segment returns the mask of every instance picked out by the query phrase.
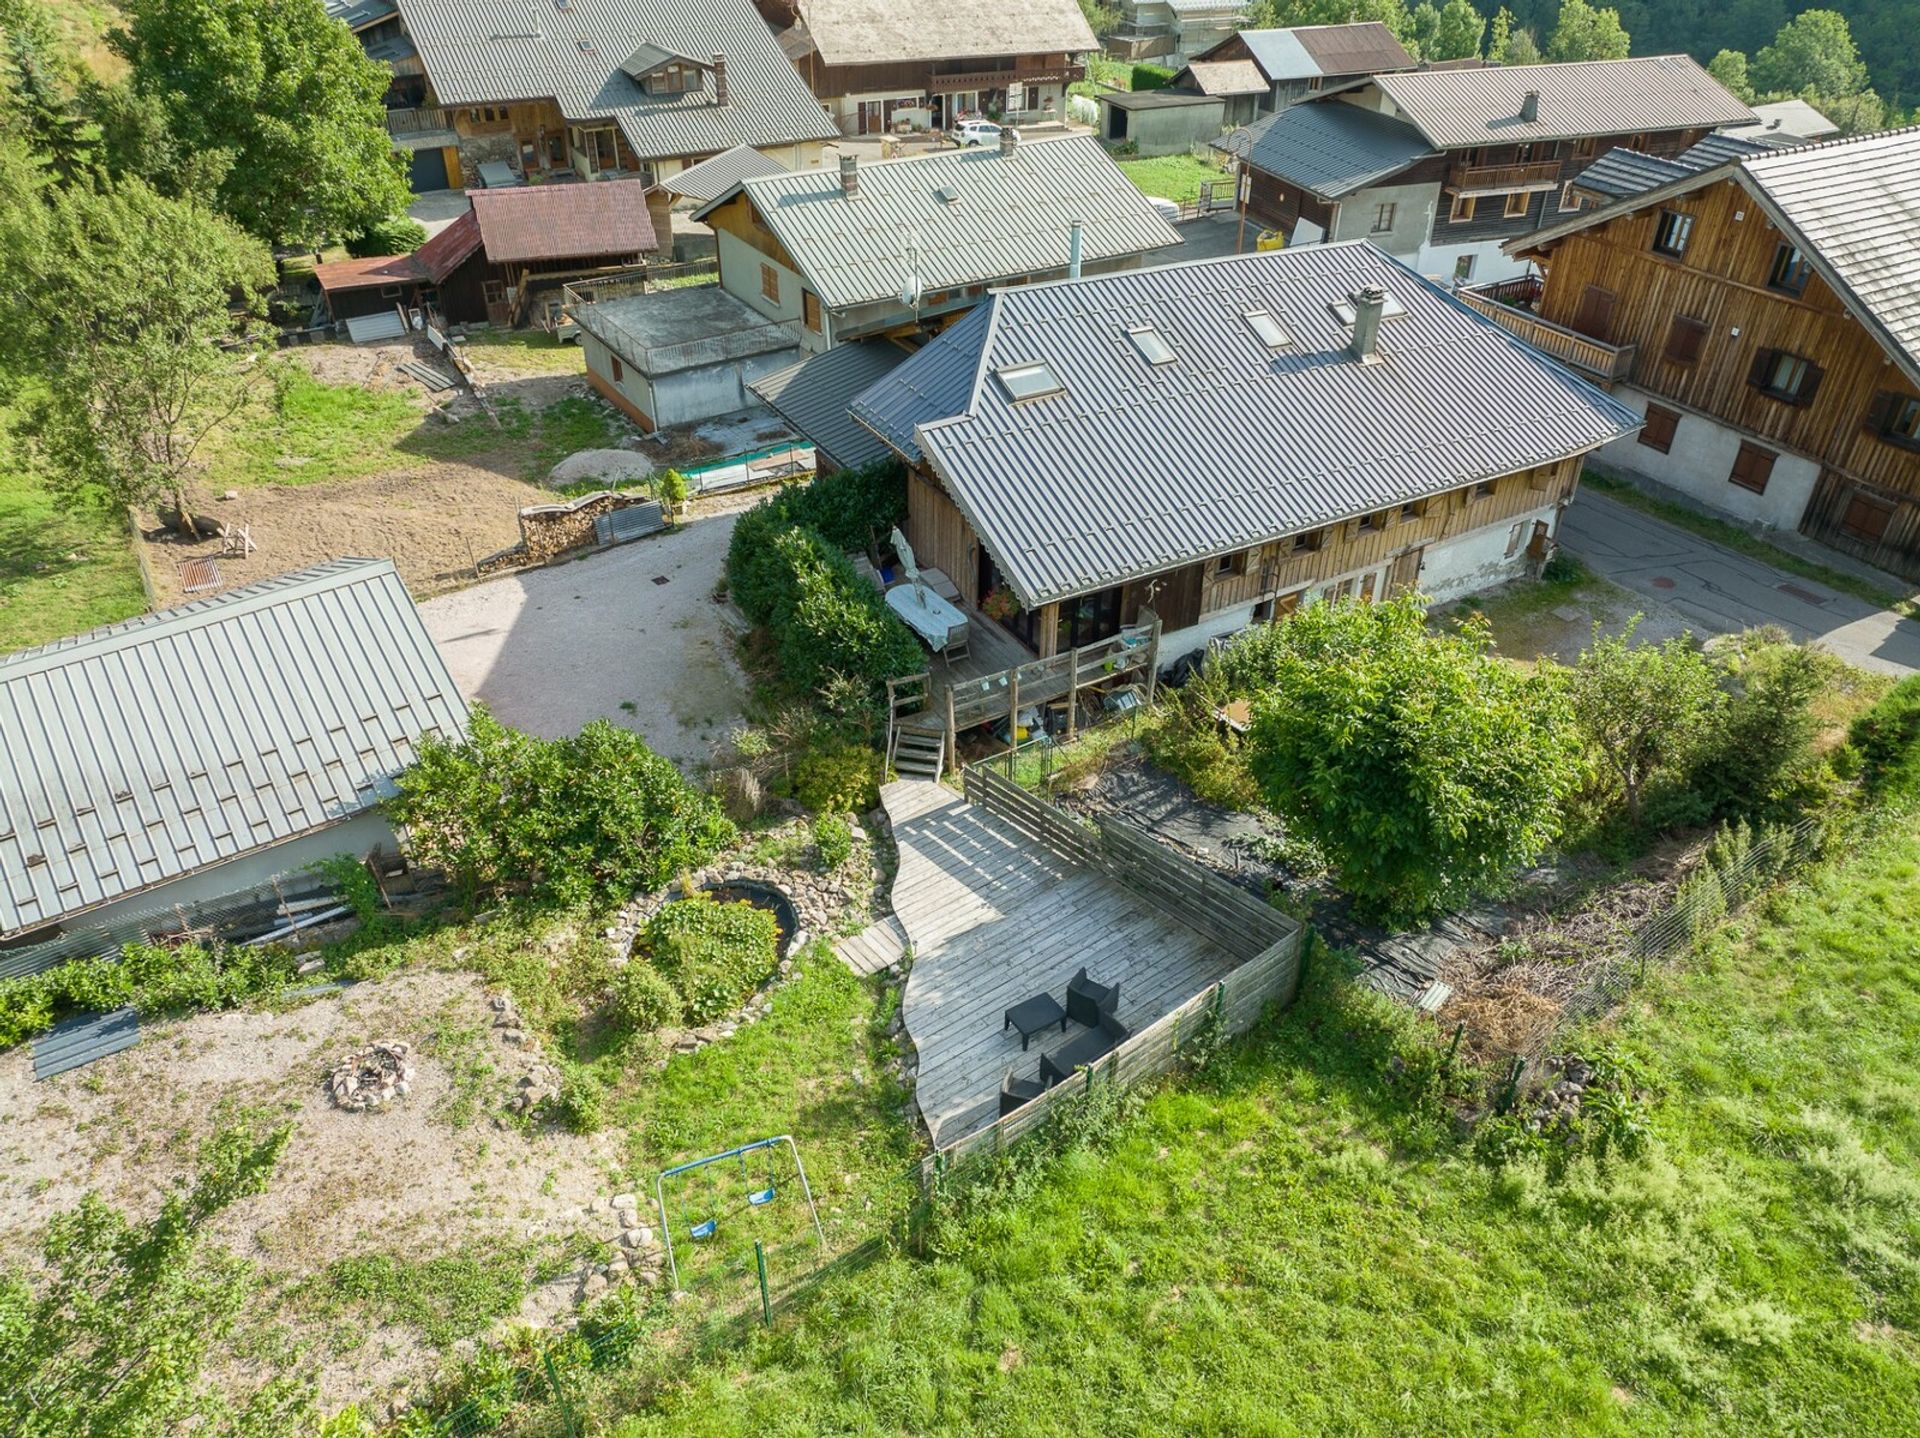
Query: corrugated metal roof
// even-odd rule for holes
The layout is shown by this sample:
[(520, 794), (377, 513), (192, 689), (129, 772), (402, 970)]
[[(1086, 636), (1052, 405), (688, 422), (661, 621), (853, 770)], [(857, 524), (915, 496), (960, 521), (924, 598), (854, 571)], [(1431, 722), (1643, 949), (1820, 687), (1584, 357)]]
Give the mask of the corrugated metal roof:
[[(837, 137), (838, 133), (749, 0), (702, 0), (694, 5), (668, 0), (569, 0), (564, 9), (548, 0), (398, 0), (440, 104), (458, 106), (552, 98), (569, 120), (606, 119), (617, 123), (640, 158), (709, 155), (743, 144), (770, 147)], [(709, 61), (715, 53), (727, 57), (728, 103), (716, 105), (713, 86), (678, 97), (651, 98), (618, 66), (643, 43)]]
[(825, 169), (746, 180), (739, 187), (813, 289), (831, 310), (898, 296), (910, 275), (917, 273), (924, 294), (1066, 269), (1071, 222), (1085, 222), (1083, 262), (1093, 264), (1180, 243), (1180, 236), (1089, 134), (1020, 142), (1010, 157), (992, 145), (859, 165), (857, 196), (846, 196), (837, 171)]
[(1076, 0), (998, 0), (986, 6), (956, 5), (939, 0), (798, 0), (798, 8), (824, 61), (832, 65), (870, 64), (878, 60), (894, 63), (961, 57), (993, 57), (1055, 53), (1076, 54), (1100, 48)]
[(75, 1015), (51, 1028), (33, 1042), (34, 1079), (41, 1081), (86, 1066), (101, 1058), (132, 1048), (140, 1038), (139, 1020), (135, 1009), (129, 1007), (102, 1014), (87, 1013)]
[[(1687, 55), (1668, 55), (1626, 59), (1379, 74), (1372, 81), (1435, 146), (1447, 148), (1718, 126), (1751, 121), (1754, 114)], [(1519, 116), (1527, 92), (1539, 92), (1538, 118), (1530, 123)]]
[(1270, 82), (1318, 78), (1322, 75), (1317, 63), (1290, 28), (1241, 30), (1238, 35)]
[(1580, 189), (1612, 199), (1634, 194), (1692, 173), (1693, 168), (1676, 160), (1649, 155), (1621, 146), (1607, 151), (1578, 173), (1573, 182)]
[(908, 358), (909, 351), (888, 340), (874, 340), (844, 344), (750, 383), (748, 387), (829, 458), (842, 467), (858, 467), (889, 457), (891, 450), (848, 413), (852, 401)]
[[(1167, 266), (1001, 291), (858, 399), (855, 415), (883, 435), (916, 427), (918, 445), (1029, 607), (1579, 453), (1632, 432), (1641, 421), (1630, 410), (1370, 245), (1359, 241)], [(1384, 285), (1407, 312), (1384, 322), (1377, 363), (1357, 364), (1345, 353), (1350, 334), (1328, 307), (1369, 284)], [(1044, 360), (1065, 386), (1062, 395), (1014, 404), (991, 375), (1003, 366)], [(1151, 323), (1175, 352), (1173, 362), (1152, 367), (1136, 351), (1127, 329)], [(1271, 352), (1243, 317), (1264, 308), (1292, 339)]]
[(1332, 77), (1414, 69), (1417, 62), (1383, 22), (1374, 21), (1331, 25), (1295, 27), (1294, 37), (1315, 63), (1321, 76)]
[(1230, 96), (1265, 93), (1269, 87), (1257, 64), (1251, 60), (1214, 62), (1192, 61), (1183, 72), (1199, 93), (1210, 96)]
[(468, 710), (390, 561), (347, 558), (0, 658), (0, 937), (35, 928), (353, 816), (369, 808), (412, 757), (419, 735), (462, 733)]
[(558, 183), (472, 191), (468, 195), (489, 262), (495, 264), (566, 258), (623, 256), (656, 249), (658, 243), (647, 206), (648, 185), (638, 179), (587, 183)]
[(1734, 127), (1730, 132), (1742, 138), (1759, 142), (1764, 146), (1796, 145), (1804, 141), (1836, 136), (1840, 127), (1805, 100), (1796, 98), (1757, 104), (1752, 107), (1756, 119), (1754, 124)]
[(787, 173), (787, 167), (768, 156), (742, 144), (692, 166), (662, 182), (662, 187), (677, 195), (704, 203), (712, 200), (744, 179)]
[(396, 0), (324, 0), (324, 8), (330, 17), (343, 23), (356, 32), (390, 18), (399, 12)]
[(1372, 111), (1341, 103), (1293, 105), (1251, 128), (1257, 135), (1245, 161), (1254, 168), (1277, 176), (1328, 200), (1342, 198), (1437, 152), (1414, 127)]

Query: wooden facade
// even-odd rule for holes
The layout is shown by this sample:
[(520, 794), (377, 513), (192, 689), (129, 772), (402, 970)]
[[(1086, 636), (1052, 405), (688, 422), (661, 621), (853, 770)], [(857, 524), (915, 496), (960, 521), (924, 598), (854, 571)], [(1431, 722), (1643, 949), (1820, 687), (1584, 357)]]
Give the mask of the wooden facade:
[[(1816, 269), (1793, 267), (1790, 241), (1737, 179), (1729, 178), (1587, 227), (1520, 254), (1536, 259), (1546, 274), (1539, 315), (1612, 345), (1636, 347), (1629, 382), (1679, 409), (1707, 417), (1777, 450), (1793, 452), (1821, 466), (1821, 477), (1799, 527), (1812, 538), (1909, 577), (1920, 577), (1920, 443), (1888, 430), (1890, 411), (1920, 394), (1872, 333), (1859, 323)], [(1761, 383), (1779, 355), (1808, 362), (1799, 392), (1785, 396)], [(1682, 254), (1658, 246), (1678, 222), (1665, 216), (1683, 216), (1688, 226)]]
[[(1272, 602), (1264, 618), (1282, 618), (1310, 591), (1354, 575), (1349, 594), (1364, 598), (1383, 597), (1417, 585), (1421, 556), (1427, 547), (1573, 500), (1582, 458), (1574, 458), (1448, 491), (1421, 501), (1279, 537), (1234, 554), (1131, 579), (1119, 586), (1118, 624), (1137, 623), (1141, 609), (1152, 607), (1169, 635), (1237, 606)], [(967, 607), (982, 606), (980, 538), (931, 471), (923, 463), (909, 468), (907, 538), (920, 562), (941, 569), (954, 580)], [(1044, 605), (1028, 624), (1008, 627), (1031, 632), (1030, 648), (1042, 659), (1062, 650), (1063, 609), (1088, 597)], [(1520, 544), (1534, 546), (1539, 538), (1528, 534)]]

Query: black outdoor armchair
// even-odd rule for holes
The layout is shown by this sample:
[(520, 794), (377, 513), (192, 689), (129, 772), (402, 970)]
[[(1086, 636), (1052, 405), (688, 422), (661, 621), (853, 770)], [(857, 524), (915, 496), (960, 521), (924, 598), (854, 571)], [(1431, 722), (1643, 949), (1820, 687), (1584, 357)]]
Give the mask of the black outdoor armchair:
[(1069, 1019), (1091, 1028), (1100, 1028), (1103, 1017), (1111, 1016), (1116, 1012), (1120, 994), (1120, 984), (1102, 985), (1089, 978), (1087, 969), (1083, 966), (1067, 985), (1066, 1008)]
[(999, 1106), (1000, 1117), (1004, 1117), (1042, 1095), (1048, 1086), (1038, 1078), (1019, 1078), (1015, 1073), (1016, 1063), (1005, 1071), (1000, 1089)]

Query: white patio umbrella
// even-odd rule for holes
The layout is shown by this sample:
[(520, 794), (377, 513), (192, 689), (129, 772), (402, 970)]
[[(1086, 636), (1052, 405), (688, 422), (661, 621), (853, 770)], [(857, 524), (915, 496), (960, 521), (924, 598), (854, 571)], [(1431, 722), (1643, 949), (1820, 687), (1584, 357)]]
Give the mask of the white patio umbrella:
[(904, 574), (914, 585), (916, 602), (926, 608), (925, 589), (913, 550), (899, 527), (895, 526), (891, 531), (890, 541), (900, 560)]

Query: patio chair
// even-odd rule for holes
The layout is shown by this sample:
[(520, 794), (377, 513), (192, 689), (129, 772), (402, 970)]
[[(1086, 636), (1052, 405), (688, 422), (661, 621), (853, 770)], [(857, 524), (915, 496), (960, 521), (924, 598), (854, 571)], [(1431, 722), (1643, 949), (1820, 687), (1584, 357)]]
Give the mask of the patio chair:
[(1004, 1117), (1041, 1096), (1046, 1090), (1046, 1085), (1038, 1078), (1020, 1078), (1015, 1075), (1017, 1064), (1008, 1067), (1003, 1076), (999, 1098), (999, 1115)]
[(1087, 969), (1083, 966), (1069, 982), (1066, 997), (1066, 1007), (1069, 1019), (1089, 1027), (1101, 1027), (1103, 1019), (1111, 1016), (1116, 1012), (1120, 993), (1120, 984), (1102, 985), (1089, 978)]

